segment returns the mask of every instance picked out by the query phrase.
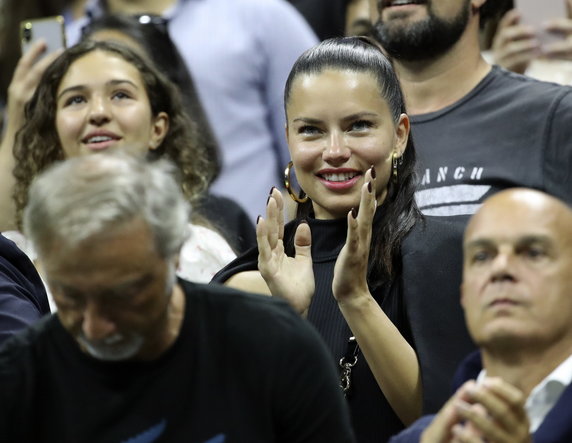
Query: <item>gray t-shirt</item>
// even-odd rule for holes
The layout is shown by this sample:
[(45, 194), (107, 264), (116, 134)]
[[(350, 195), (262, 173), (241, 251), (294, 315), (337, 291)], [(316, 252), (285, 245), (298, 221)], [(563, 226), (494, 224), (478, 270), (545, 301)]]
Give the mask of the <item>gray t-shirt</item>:
[(539, 81), (507, 71), (495, 65), (487, 76), (468, 94), (456, 103), (439, 111), (412, 117), (412, 132), (419, 159), (418, 164), (420, 187), (416, 195), (417, 201), (424, 214), (445, 216), (474, 213), (487, 197), (503, 189), (518, 186), (539, 189), (572, 204), (572, 88)]

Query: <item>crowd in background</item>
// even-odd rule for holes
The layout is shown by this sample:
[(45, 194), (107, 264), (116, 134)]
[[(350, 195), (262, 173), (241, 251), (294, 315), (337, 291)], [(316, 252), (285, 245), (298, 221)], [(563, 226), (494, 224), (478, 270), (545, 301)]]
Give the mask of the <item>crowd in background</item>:
[[(138, 0), (0, 0), (0, 341), (0, 391), (15, 404), (0, 420), (0, 438), (72, 441), (88, 429), (96, 440), (132, 437), (131, 428), (172, 442), (189, 435), (201, 442), (249, 441), (470, 442), (568, 441), (572, 436), (566, 405), (572, 401), (572, 328), (567, 326), (572, 240), (572, 0), (560, 0), (568, 14), (533, 27), (512, 0)], [(47, 54), (45, 42), (37, 41), (22, 55), (19, 23), (58, 15), (64, 16), (66, 48)], [(66, 387), (66, 372), (74, 386), (88, 386), (84, 392), (66, 393), (62, 413), (36, 418)], [(217, 386), (212, 392), (194, 383), (175, 386), (188, 370)], [(106, 410), (97, 420), (94, 407), (78, 412), (73, 407), (84, 395)], [(167, 405), (172, 397), (183, 403), (180, 410)], [(211, 400), (215, 393), (232, 404)]]

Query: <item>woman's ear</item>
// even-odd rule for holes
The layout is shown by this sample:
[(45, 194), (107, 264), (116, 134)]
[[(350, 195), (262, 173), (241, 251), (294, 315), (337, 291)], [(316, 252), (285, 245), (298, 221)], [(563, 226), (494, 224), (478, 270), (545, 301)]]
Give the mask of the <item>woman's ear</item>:
[(153, 150), (159, 147), (162, 143), (168, 132), (169, 128), (169, 118), (168, 114), (164, 112), (160, 112), (158, 115), (153, 118), (149, 140), (149, 149)]
[(396, 126), (396, 132), (395, 130), (396, 139), (395, 148), (401, 157), (405, 151), (410, 133), (410, 121), (408, 115), (403, 112), (400, 116)]

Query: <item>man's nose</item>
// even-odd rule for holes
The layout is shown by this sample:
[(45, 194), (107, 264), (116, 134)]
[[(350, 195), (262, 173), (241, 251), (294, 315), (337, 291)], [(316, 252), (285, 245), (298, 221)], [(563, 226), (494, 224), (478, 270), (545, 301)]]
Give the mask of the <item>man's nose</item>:
[(514, 254), (510, 251), (499, 251), (493, 261), (492, 266), (492, 276), (493, 280), (514, 280), (512, 267), (513, 267)]
[(92, 302), (87, 302), (84, 312), (82, 324), (82, 330), (86, 338), (91, 341), (99, 341), (108, 337), (117, 332), (117, 328), (114, 322), (110, 320), (97, 303), (90, 301)]

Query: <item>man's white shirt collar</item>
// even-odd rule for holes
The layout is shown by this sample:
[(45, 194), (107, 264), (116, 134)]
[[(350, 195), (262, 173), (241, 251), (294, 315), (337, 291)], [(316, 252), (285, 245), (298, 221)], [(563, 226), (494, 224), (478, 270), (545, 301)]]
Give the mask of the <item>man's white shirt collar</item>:
[[(571, 355), (538, 384), (531, 392), (525, 404), (530, 423), (530, 434), (534, 433), (542, 423), (549, 411), (554, 407), (564, 390), (569, 386), (572, 381), (572, 355)], [(482, 383), (486, 376), (486, 370), (482, 369), (477, 378), (477, 383)]]

